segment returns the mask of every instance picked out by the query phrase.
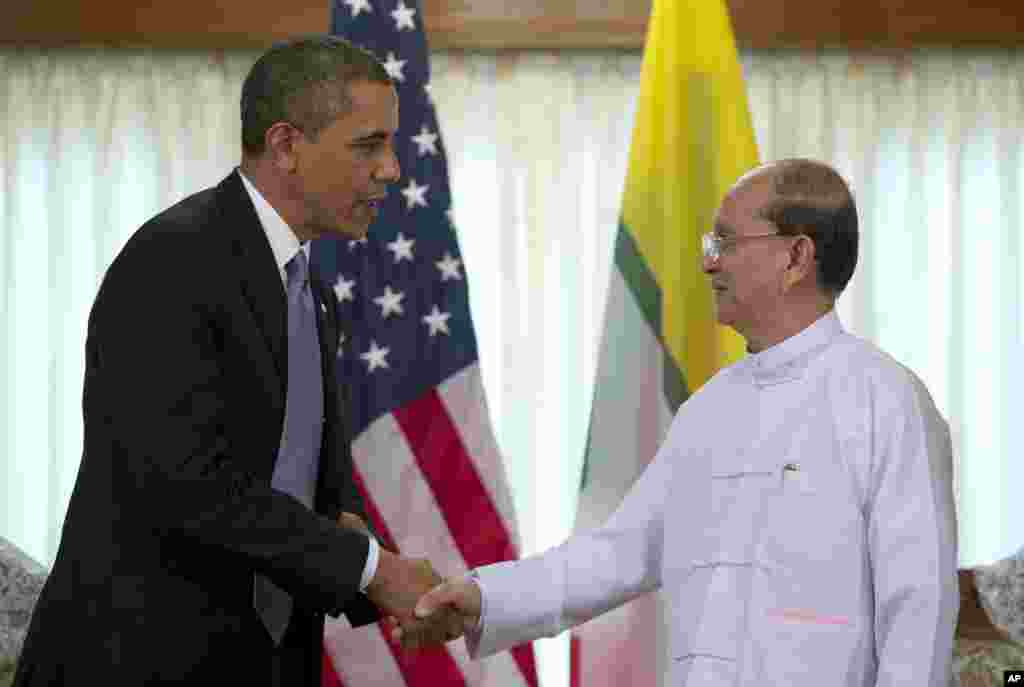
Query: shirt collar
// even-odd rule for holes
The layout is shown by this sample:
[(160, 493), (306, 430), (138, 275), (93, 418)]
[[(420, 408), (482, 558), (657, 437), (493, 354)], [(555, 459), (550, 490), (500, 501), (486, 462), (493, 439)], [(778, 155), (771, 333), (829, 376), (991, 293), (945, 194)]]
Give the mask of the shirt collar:
[(758, 353), (749, 355), (744, 361), (743, 369), (749, 370), (755, 382), (760, 386), (768, 386), (800, 378), (809, 363), (813, 359), (844, 330), (834, 308), (813, 323), (798, 333)]
[(287, 264), (301, 248), (306, 250), (308, 259), (308, 242), (301, 244), (290, 227), (239, 168), (238, 172), (245, 188), (253, 202), (258, 217), (264, 230), (273, 253), (279, 270), (283, 273)]

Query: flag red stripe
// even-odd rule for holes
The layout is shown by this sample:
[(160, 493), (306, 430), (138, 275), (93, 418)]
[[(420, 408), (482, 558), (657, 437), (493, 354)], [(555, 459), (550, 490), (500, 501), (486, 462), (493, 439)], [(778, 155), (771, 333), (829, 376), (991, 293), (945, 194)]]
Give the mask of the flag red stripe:
[(570, 640), (570, 683), (569, 687), (580, 687), (581, 675), (581, 640), (579, 636), (573, 633)]
[(457, 430), (436, 390), (431, 390), (416, 400), (392, 413), (402, 430), (424, 478), (433, 493), (450, 532), (467, 565), (471, 568), (499, 561), (512, 560), (518, 557), (502, 518), (495, 508), (471, 458), (467, 453)]
[[(379, 623), (379, 629), (386, 641), (407, 686), (466, 687), (465, 679), (458, 665), (446, 649), (442, 648), (407, 654), (393, 641), (383, 625)], [(374, 501), (372, 495), (368, 493), (365, 483), (357, 468), (353, 468), (353, 476), (357, 487), (362, 496), (368, 518), (376, 534), (385, 547), (394, 552), (399, 552), (393, 537)]]
[(321, 687), (345, 687), (344, 683), (334, 668), (330, 656), (325, 649), (322, 653)]
[[(455, 425), (437, 391), (432, 389), (418, 399), (392, 413), (406, 439), (426, 482), (433, 494), (451, 535), (469, 568), (495, 562), (517, 559), (517, 553), (503, 519), (496, 509), (471, 457), (467, 453)], [(538, 685), (532, 650), (527, 646), (515, 649), (511, 652), (528, 685)]]

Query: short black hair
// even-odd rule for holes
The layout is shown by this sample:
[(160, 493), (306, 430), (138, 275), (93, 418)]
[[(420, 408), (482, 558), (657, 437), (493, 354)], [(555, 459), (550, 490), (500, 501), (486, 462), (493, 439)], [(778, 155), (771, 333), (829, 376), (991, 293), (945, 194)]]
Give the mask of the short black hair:
[(804, 159), (790, 159), (777, 162), (770, 171), (775, 198), (761, 213), (763, 217), (774, 224), (782, 235), (806, 235), (814, 242), (817, 265), (818, 286), (834, 298), (839, 296), (852, 277), (857, 263), (859, 237), (857, 212), (854, 199), (847, 184), (835, 170), (820, 162)]
[(275, 123), (283, 121), (290, 123), (314, 140), (328, 126), (352, 107), (348, 86), (359, 81), (393, 84), (386, 70), (371, 53), (343, 39), (333, 36), (312, 36), (275, 44), (255, 62), (242, 85), (241, 102), (242, 148), (247, 155), (260, 155), (265, 151), (265, 132)]

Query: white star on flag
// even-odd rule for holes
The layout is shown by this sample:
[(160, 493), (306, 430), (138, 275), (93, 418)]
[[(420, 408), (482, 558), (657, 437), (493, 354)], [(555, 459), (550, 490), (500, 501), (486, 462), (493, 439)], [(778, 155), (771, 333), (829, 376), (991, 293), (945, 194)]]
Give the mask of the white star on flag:
[(368, 366), (368, 372), (372, 372), (378, 368), (388, 368), (390, 367), (385, 357), (390, 353), (389, 347), (379, 347), (374, 339), (371, 343), (371, 348), (366, 352), (361, 354), (360, 358), (367, 362)]
[(429, 189), (429, 185), (418, 186), (414, 178), (410, 178), (409, 185), (400, 192), (407, 198), (407, 209), (412, 209), (417, 206), (427, 207), (427, 203), (425, 199), (425, 192)]
[(403, 233), (399, 233), (395, 241), (388, 243), (386, 247), (394, 253), (394, 262), (397, 264), (403, 259), (413, 260), (412, 246), (415, 244), (415, 240), (406, 239)]
[(393, 52), (387, 52), (387, 59), (383, 64), (389, 76), (393, 79), (399, 82), (404, 82), (405, 78), (403, 74), (402, 70), (407, 62), (406, 60), (398, 60)]
[(343, 275), (339, 274), (338, 278), (334, 287), (333, 288), (339, 302), (354, 301), (353, 289), (356, 282), (353, 280), (346, 280)]
[(461, 280), (462, 278), (459, 268), (461, 264), (461, 260), (453, 258), (449, 253), (445, 253), (444, 259), (435, 263), (442, 274), (442, 281), (447, 281), (451, 279)]
[(445, 335), (450, 334), (447, 324), (447, 320), (451, 317), (450, 313), (441, 313), (435, 304), (432, 311), (429, 315), (423, 317), (422, 321), (430, 327), (430, 336), (433, 337), (438, 333), (442, 331)]
[(436, 143), (438, 135), (431, 132), (425, 125), (422, 126), (420, 134), (411, 138), (418, 146), (418, 154), (422, 156), (427, 154), (434, 155), (438, 154)]
[(428, 96), (432, 96), (432, 84), (428, 82), (424, 84), (423, 88), (425, 92)]
[(396, 20), (396, 30), (400, 31), (404, 29), (415, 30), (415, 25), (413, 20), (416, 10), (408, 7), (400, 0), (397, 9), (390, 14)]
[(368, 13), (372, 12), (372, 7), (370, 4), (369, 0), (344, 0), (344, 4), (350, 6), (352, 14), (352, 17), (357, 17), (364, 10)]
[(348, 243), (349, 251), (353, 250), (356, 246), (360, 245), (364, 245), (367, 243), (367, 239), (365, 236), (358, 239), (350, 240)]
[(401, 315), (405, 313), (401, 303), (405, 293), (392, 291), (391, 287), (387, 286), (385, 290), (385, 294), (374, 299), (374, 302), (381, 306), (382, 310), (382, 317), (386, 319), (392, 314), (396, 314)]

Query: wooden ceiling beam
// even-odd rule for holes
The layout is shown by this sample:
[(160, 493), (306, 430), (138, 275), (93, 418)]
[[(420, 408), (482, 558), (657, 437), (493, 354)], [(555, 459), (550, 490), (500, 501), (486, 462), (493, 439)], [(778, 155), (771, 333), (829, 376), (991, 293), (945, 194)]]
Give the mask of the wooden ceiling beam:
[[(10, 3), (0, 24), (0, 45), (99, 45), (119, 47), (216, 48), (261, 47), (292, 35), (324, 32), (328, 27), (328, 0), (287, 0), (283, 2), (254, 2), (250, 0), (174, 0), (170, 2), (141, 2), (134, 0), (25, 0)], [(1014, 47), (1024, 45), (1024, 3), (1019, 0), (988, 0), (983, 4), (966, 0), (728, 0), (739, 46), (749, 48), (904, 48), (930, 45)], [(650, 6), (650, 0), (423, 0), (422, 7), (431, 46), (437, 49), (470, 49), (642, 48)], [(374, 0), (381, 9), (395, 0)]]

